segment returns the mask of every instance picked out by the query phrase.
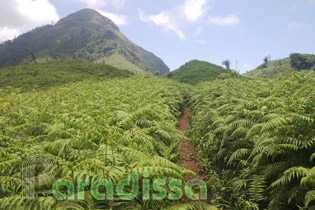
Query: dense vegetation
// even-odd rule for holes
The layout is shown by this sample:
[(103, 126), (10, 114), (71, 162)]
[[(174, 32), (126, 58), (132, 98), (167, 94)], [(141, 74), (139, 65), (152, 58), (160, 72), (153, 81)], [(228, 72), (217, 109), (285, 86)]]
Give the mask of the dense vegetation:
[(261, 65), (255, 69), (246, 73), (245, 75), (258, 78), (272, 78), (287, 74), (295, 71), (295, 69), (291, 67), (291, 63), (290, 58), (283, 58), (285, 59), (281, 59), (268, 62), (267, 64), (265, 63)]
[(274, 80), (248, 80), (232, 79), (201, 84), (195, 87), (192, 93), (191, 102), (194, 114), (192, 118), (190, 137), (198, 146), (198, 154), (205, 173), (208, 177), (208, 182), (214, 194), (214, 198), (217, 203), (230, 209), (268, 209), (272, 210), (305, 209), (315, 209), (315, 169), (314, 165), (315, 149), (315, 72), (296, 72)]
[(96, 180), (100, 178), (105, 178), (115, 183), (123, 178), (128, 178), (131, 172), (137, 172), (141, 174), (144, 170), (150, 172), (150, 178), (158, 177), (167, 178), (182, 178), (184, 174), (191, 173), (176, 164), (180, 157), (176, 151), (178, 143), (182, 136), (176, 128), (177, 118), (180, 114), (181, 108), (184, 102), (183, 86), (173, 82), (151, 76), (140, 76), (127, 79), (118, 79), (102, 82), (85, 81), (52, 88), (48, 90), (20, 94), (12, 92), (8, 94), (1, 91), (0, 116), (0, 210), (21, 209), (149, 209), (187, 209), (193, 205), (206, 206), (202, 204), (190, 204), (184, 205), (165, 200), (161, 201), (142, 200), (141, 194), (131, 202), (120, 200), (115, 196), (115, 202), (108, 200), (98, 201), (91, 198), (90, 191), (85, 191), (85, 200), (67, 201), (57, 201), (52, 195), (52, 183), (36, 187), (36, 199), (29, 200), (22, 197), (22, 177), (21, 165), (23, 161), (35, 155), (43, 154), (53, 159), (57, 163), (56, 172), (57, 179), (62, 178), (75, 181), (80, 180)]
[(0, 88), (8, 88), (6, 87), (20, 88), (20, 91), (28, 91), (34, 89), (45, 89), (49, 88), (53, 86), (57, 86), (68, 83), (81, 81), (86, 80), (90, 80), (97, 81), (104, 80), (112, 78), (125, 78), (130, 76), (133, 74), (129, 71), (120, 69), (107, 65), (101, 64), (96, 64), (77, 61), (54, 61), (50, 62), (36, 64), (27, 64), (21, 65), (14, 67), (7, 67), (0, 70)]
[(268, 60), (268, 56), (264, 59), (264, 63), (255, 69), (246, 73), (245, 75), (248, 76), (260, 78), (274, 78), (286, 75), (287, 74), (295, 71), (308, 70), (314, 70), (315, 68), (315, 55), (307, 54), (292, 53), (288, 58), (274, 60), (272, 61)]
[(315, 70), (315, 55), (306, 54), (292, 53), (290, 56), (291, 63), (291, 67), (296, 69), (297, 70)]
[[(72, 61), (57, 61), (35, 64), (28, 64), (0, 69), (0, 210), (27, 209), (73, 209), (77, 210), (98, 209), (148, 209), (157, 210), (172, 209), (176, 210), (205, 209), (265, 209), (276, 210), (315, 209), (315, 169), (314, 165), (315, 151), (315, 73), (311, 66), (313, 57), (299, 54), (291, 54), (291, 58), (270, 62), (251, 73), (252, 76), (274, 78), (272, 79), (255, 79), (242, 76), (235, 72), (206, 62), (194, 60), (161, 78), (148, 74), (132, 76), (132, 72), (107, 65)], [(139, 172), (141, 181), (143, 172), (148, 171), (150, 179), (159, 178), (177, 178), (182, 179), (185, 174), (193, 173), (177, 165), (181, 158), (178, 152), (178, 146), (184, 135), (176, 130), (177, 118), (181, 115), (182, 107), (190, 105), (193, 112), (189, 138), (197, 145), (197, 152), (204, 177), (213, 196), (215, 207), (201, 202), (184, 203), (181, 201), (142, 199), (142, 190), (133, 201), (123, 201), (115, 194), (114, 200), (97, 200), (91, 197), (91, 190), (85, 189), (85, 200), (57, 201), (52, 193), (52, 183), (36, 186), (36, 199), (28, 199), (22, 196), (25, 189), (22, 162), (36, 155), (45, 155), (56, 162), (56, 179), (62, 178), (76, 182), (87, 179), (91, 183), (100, 178), (106, 178), (114, 184), (124, 178), (130, 178), (131, 172)], [(43, 169), (37, 165), (36, 172), (41, 173)], [(38, 178), (36, 173), (32, 176)]]
[(180, 68), (171, 72), (166, 75), (167, 78), (175, 80), (183, 83), (187, 83), (193, 85), (195, 85), (202, 82), (208, 81), (212, 81), (219, 78), (240, 77), (241, 77), (239, 74), (229, 69), (224, 69), (223, 67), (215, 65), (205, 61), (193, 60), (180, 67)]
[(33, 62), (31, 54), (32, 52), (38, 62), (54, 60), (79, 60), (100, 63), (104, 63), (132, 71), (137, 73), (146, 71), (153, 72), (157, 70), (164, 74), (170, 71), (169, 69), (160, 58), (136, 45), (129, 40), (121, 33), (116, 25), (112, 21), (93, 10), (89, 9), (83, 9), (62, 19), (54, 25), (49, 25), (37, 28), (27, 33), (23, 34), (12, 41), (8, 41), (0, 44), (0, 68), (7, 66), (17, 65), (24, 62)]

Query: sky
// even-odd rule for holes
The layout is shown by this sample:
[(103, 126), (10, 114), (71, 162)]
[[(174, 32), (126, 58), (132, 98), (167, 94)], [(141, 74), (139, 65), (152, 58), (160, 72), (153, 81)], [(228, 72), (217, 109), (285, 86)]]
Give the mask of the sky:
[(254, 69), (263, 62), (263, 58), (270, 55), (272, 60), (287, 57), (294, 52), (315, 54), (315, 0), (188, 0), (0, 0), (0, 43), (13, 38), (36, 27), (54, 23), (72, 13), (84, 8), (92, 8), (114, 21), (119, 27), (121, 32), (133, 42), (158, 56), (173, 70), (193, 59), (204, 60), (222, 66), (222, 61), (227, 59), (231, 61), (231, 68), (235, 69), (242, 73)]

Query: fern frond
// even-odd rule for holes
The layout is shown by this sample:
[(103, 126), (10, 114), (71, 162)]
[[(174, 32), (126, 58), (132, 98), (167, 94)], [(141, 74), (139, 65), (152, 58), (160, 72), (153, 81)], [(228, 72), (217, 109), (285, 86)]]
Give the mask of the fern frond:
[(238, 138), (242, 138), (246, 136), (248, 129), (244, 127), (240, 127), (236, 129), (231, 135), (231, 137)]
[(275, 181), (271, 184), (271, 187), (275, 187), (288, 184), (292, 182), (294, 178), (295, 179), (300, 179), (307, 175), (307, 174), (309, 171), (310, 170), (303, 167), (293, 167), (285, 171), (283, 176), (277, 180)]
[(176, 204), (172, 206), (165, 209), (166, 210), (218, 210), (218, 208), (216, 207), (203, 202), (190, 202), (192, 203), (184, 204)]
[(315, 190), (310, 190), (312, 191), (308, 191), (305, 196), (305, 206), (308, 207), (311, 202), (315, 201)]
[(229, 165), (234, 161), (242, 158), (249, 155), (251, 153), (251, 149), (246, 148), (242, 148), (240, 149), (239, 149), (234, 152), (233, 153), (230, 157), (227, 164)]
[(3, 210), (14, 210), (18, 209), (29, 210), (37, 209), (44, 210), (44, 209), (51, 210), (55, 209), (56, 205), (56, 199), (52, 197), (41, 197), (34, 199), (28, 199), (24, 198), (21, 196), (10, 196), (12, 197), (7, 197), (0, 199), (0, 209)]
[(266, 194), (265, 196), (266, 190), (266, 181), (265, 181), (263, 176), (254, 175), (251, 180), (251, 182), (249, 188), (250, 197), (254, 200), (253, 201), (258, 203), (259, 202), (267, 199)]
[(282, 117), (278, 117), (280, 118), (276, 118), (272, 119), (265, 123), (261, 130), (261, 133), (272, 130), (276, 128), (280, 128), (287, 124), (287, 121)]

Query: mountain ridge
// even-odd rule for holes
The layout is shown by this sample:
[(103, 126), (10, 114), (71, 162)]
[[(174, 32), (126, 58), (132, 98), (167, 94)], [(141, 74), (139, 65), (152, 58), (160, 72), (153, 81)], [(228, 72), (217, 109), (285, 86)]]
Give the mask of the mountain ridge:
[(112, 65), (119, 68), (127, 69), (135, 73), (160, 71), (161, 75), (169, 72), (169, 69), (161, 59), (150, 52), (143, 49), (132, 42), (122, 34), (117, 26), (113, 22), (96, 11), (91, 9), (83, 9), (60, 20), (54, 25), (48, 25), (36, 28), (28, 32), (21, 35), (12, 41), (8, 41), (0, 44), (0, 68), (8, 66), (14, 66), (19, 64), (32, 62), (32, 58), (31, 54), (32, 52), (38, 62), (56, 60), (78, 60), (105, 64)]

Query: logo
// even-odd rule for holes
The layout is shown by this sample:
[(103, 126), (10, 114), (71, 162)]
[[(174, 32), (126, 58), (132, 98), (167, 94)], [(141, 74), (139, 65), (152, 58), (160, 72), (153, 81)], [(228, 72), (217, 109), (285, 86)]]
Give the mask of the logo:
[(180, 200), (185, 194), (188, 199), (195, 200), (207, 200), (207, 184), (203, 181), (196, 178), (185, 183), (182, 179), (166, 178), (150, 178), (149, 172), (144, 170), (143, 175), (133, 171), (129, 179), (123, 179), (114, 184), (107, 179), (99, 179), (90, 183), (90, 180), (77, 180), (73, 181), (66, 179), (62, 179), (56, 180), (56, 174), (58, 167), (53, 158), (45, 155), (36, 155), (23, 162), (22, 174), (23, 176), (23, 195), (30, 199), (34, 199), (36, 196), (36, 186), (52, 185), (52, 192), (55, 198), (59, 200), (85, 200), (85, 191), (90, 191), (91, 195), (97, 200), (113, 200), (116, 195), (122, 200), (132, 200), (141, 195), (143, 200), (161, 200), (165, 199), (174, 200)]

